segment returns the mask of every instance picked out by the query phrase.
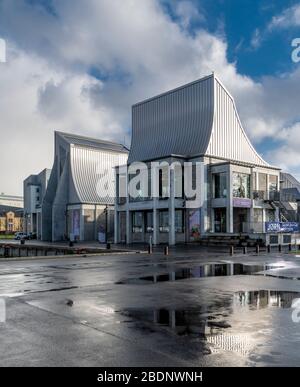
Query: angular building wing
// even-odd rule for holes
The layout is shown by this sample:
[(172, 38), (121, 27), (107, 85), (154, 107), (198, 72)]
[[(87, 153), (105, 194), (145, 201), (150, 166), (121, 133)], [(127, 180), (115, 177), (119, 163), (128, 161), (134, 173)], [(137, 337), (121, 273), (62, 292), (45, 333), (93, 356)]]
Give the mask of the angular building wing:
[(42, 239), (55, 241), (67, 239), (71, 233), (79, 240), (92, 240), (97, 239), (98, 229), (97, 220), (106, 208), (114, 204), (115, 191), (114, 178), (114, 167), (126, 163), (128, 155), (128, 149), (123, 145), (76, 135), (59, 132), (55, 132), (55, 155), (53, 168), (43, 202), (42, 213)]

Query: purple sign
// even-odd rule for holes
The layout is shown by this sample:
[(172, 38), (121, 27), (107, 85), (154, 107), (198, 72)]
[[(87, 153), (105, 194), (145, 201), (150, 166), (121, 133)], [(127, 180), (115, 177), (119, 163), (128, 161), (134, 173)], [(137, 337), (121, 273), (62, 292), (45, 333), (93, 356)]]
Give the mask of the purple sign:
[(246, 208), (251, 208), (252, 202), (252, 200), (251, 199), (241, 198), (233, 198), (233, 207)]

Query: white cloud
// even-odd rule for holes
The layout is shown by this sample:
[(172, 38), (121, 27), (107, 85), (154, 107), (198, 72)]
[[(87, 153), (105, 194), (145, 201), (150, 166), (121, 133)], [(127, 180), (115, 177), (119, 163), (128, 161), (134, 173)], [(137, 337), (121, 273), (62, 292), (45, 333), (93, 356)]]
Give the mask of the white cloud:
[[(123, 141), (126, 129), (130, 128), (130, 108), (133, 103), (208, 74), (214, 70), (236, 99), (244, 125), (251, 138), (257, 141), (280, 134), (282, 129), (297, 121), (300, 101), (298, 90), (300, 70), (280, 78), (272, 77), (264, 78), (259, 82), (238, 74), (235, 63), (229, 63), (227, 56), (227, 44), (225, 40), (202, 29), (196, 30), (191, 36), (185, 28), (195, 15), (195, 9), (186, 1), (177, 9), (182, 18), (176, 24), (165, 12), (159, 1), (151, 0), (87, 0), (52, 0), (56, 17), (40, 6), (33, 7), (23, 0), (3, 0), (0, 4), (0, 24), (6, 32), (8, 45), (15, 48), (8, 54), (8, 63), (0, 68), (1, 93), (0, 98), (0, 130), (4, 143), (0, 161), (1, 191), (20, 193), (23, 179), (29, 174), (52, 164), (53, 129), (76, 132), (101, 138)], [(91, 68), (102, 74), (101, 81), (92, 76)], [(13, 164), (9, 163), (13, 156)]]
[(300, 25), (300, 4), (298, 3), (290, 7), (285, 9), (281, 14), (274, 16), (268, 26), (268, 30), (273, 30), (278, 28), (282, 28), (299, 27)]

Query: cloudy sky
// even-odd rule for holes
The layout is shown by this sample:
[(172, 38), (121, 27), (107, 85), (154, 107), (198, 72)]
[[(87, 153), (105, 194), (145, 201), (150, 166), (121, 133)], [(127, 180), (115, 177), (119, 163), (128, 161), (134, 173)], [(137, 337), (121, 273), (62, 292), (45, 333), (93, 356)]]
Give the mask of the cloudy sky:
[(13, 0), (0, 0), (0, 38), (5, 39), (7, 48), (7, 62), (0, 64), (0, 191), (9, 194), (22, 194), (22, 181), (28, 175), (52, 166), (53, 154), (53, 130), (59, 130), (122, 142), (130, 146), (131, 107), (133, 103), (209, 74), (214, 71), (235, 97), (245, 129), (260, 153), (272, 164), (278, 165), (300, 177), (300, 64), (292, 61), (292, 39), (300, 37), (300, 1), (292, 1), (238, 0)]

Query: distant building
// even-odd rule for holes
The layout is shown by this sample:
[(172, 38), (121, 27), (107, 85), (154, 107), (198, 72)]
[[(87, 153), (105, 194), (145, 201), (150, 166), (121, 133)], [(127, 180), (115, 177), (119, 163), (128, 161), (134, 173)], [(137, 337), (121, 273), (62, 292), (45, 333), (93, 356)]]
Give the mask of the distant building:
[(70, 238), (82, 241), (100, 240), (104, 242), (108, 238), (113, 237), (114, 228), (113, 224), (114, 216), (115, 187), (114, 168), (127, 162), (128, 150), (124, 145), (60, 132), (55, 132), (55, 149), (54, 162), (46, 192), (42, 204), (42, 240), (49, 241), (62, 241)]
[(36, 233), (39, 240), (41, 237), (41, 220), (42, 204), (46, 191), (51, 172), (51, 169), (45, 169), (38, 174), (29, 176), (23, 183), (24, 195), (24, 232), (29, 233)]
[[(231, 234), (238, 239), (242, 233), (258, 239), (264, 235), (266, 222), (280, 221), (279, 189), (280, 179), (280, 169), (270, 165), (256, 152), (242, 126), (233, 97), (214, 74), (134, 105), (132, 111), (132, 142), (128, 162), (128, 167), (141, 162), (145, 165), (136, 173), (128, 168), (117, 168), (117, 189), (115, 242), (139, 242), (168, 243), (172, 245), (177, 243), (197, 241), (203, 238), (212, 238), (218, 240)], [(137, 187), (138, 195), (133, 197), (127, 189), (144, 167), (146, 179)], [(185, 193), (185, 183), (196, 186), (197, 205), (194, 199)], [(189, 178), (184, 177), (185, 163), (191, 164)], [(122, 188), (126, 195), (120, 195), (120, 187), (124, 187), (124, 181), (127, 188)], [(157, 191), (157, 195), (153, 196), (153, 186)]]
[(23, 208), (24, 204), (23, 199), (23, 197), (19, 196), (14, 196), (10, 195), (0, 194), (0, 206), (12, 207)]
[(12, 234), (16, 232), (23, 231), (23, 210), (19, 208), (15, 207), (11, 207), (5, 206), (0, 205), (0, 234)]
[(0, 194), (0, 234), (12, 234), (16, 232), (23, 231), (23, 197), (19, 196), (8, 195)]

